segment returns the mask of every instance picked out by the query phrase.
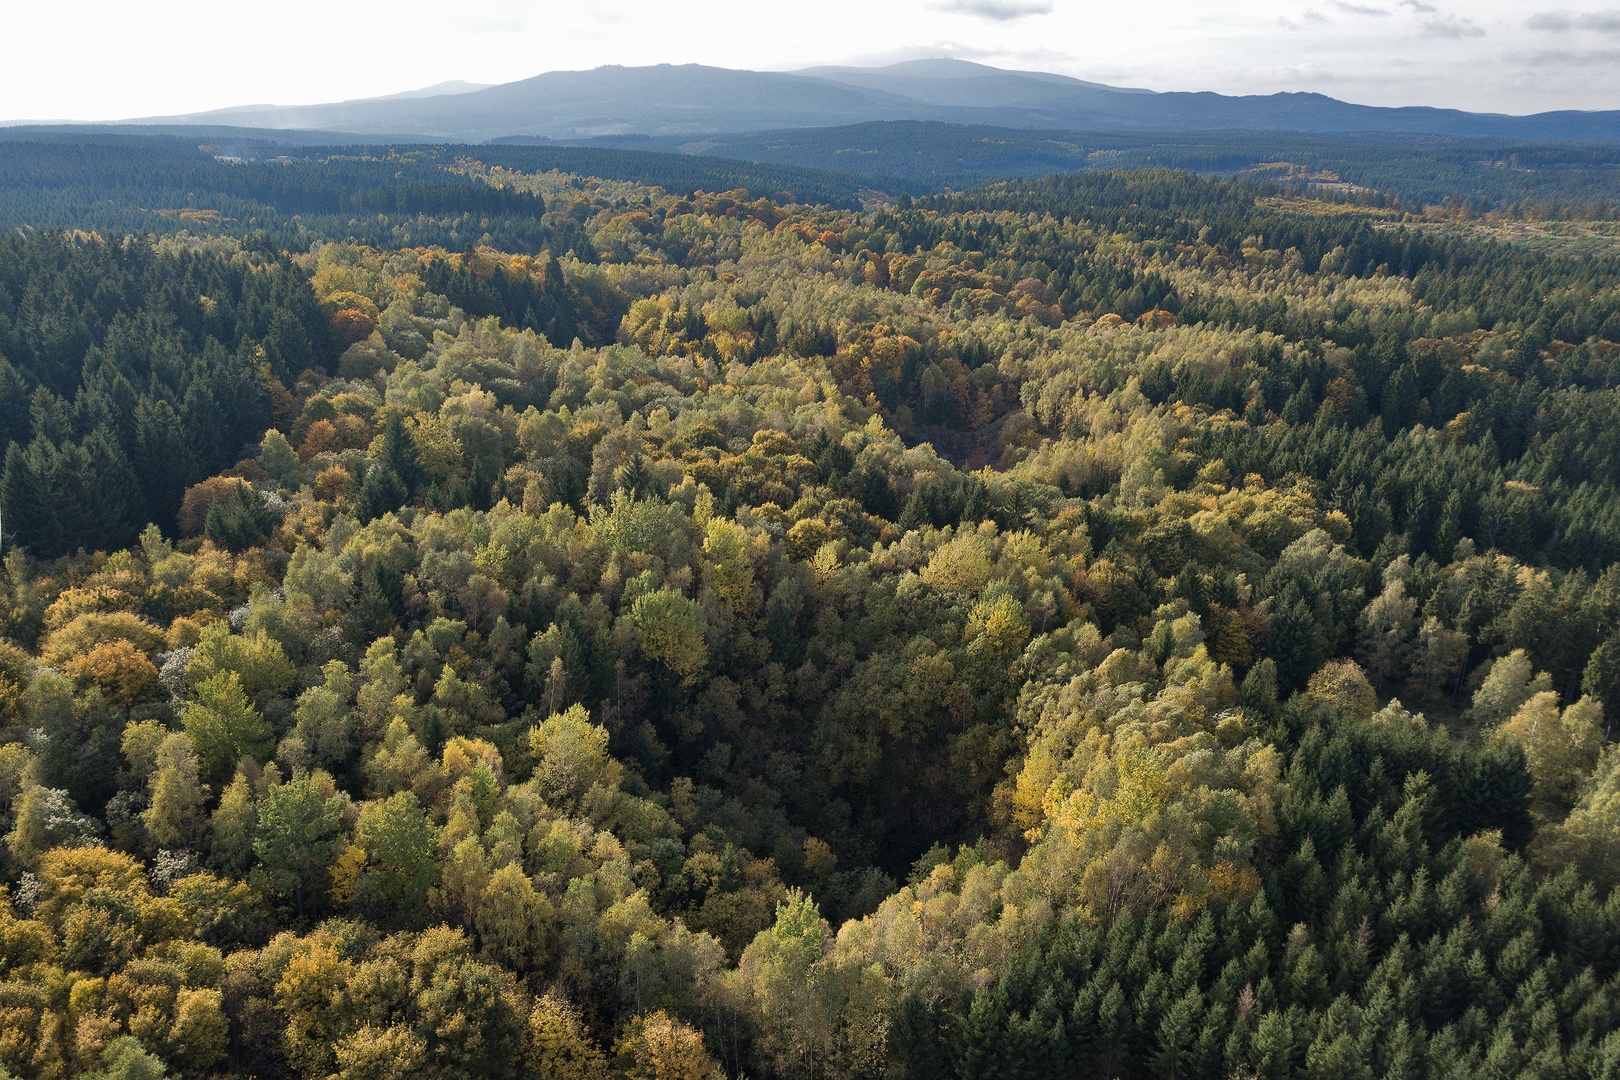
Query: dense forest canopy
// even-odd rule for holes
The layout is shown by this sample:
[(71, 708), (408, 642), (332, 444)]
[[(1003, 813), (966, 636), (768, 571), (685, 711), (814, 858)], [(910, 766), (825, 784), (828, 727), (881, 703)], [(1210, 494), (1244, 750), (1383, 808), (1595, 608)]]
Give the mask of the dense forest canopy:
[(1142, 133), (1037, 130), (913, 121), (890, 121), (835, 127), (703, 136), (596, 136), (588, 144), (604, 148), (675, 150), (790, 165), (826, 168), (837, 162), (859, 162), (859, 170), (889, 179), (914, 195), (947, 187), (964, 188), (1007, 177), (1039, 178), (1056, 172), (1128, 169), (1150, 167), (1184, 169), (1207, 177), (1253, 175), (1313, 185), (1325, 191), (1398, 199), (1416, 208), (1463, 199), (1478, 207), (1502, 210), (1515, 204), (1552, 205), (1609, 215), (1620, 202), (1620, 147), (1601, 143), (1526, 142), (1522, 140), (1380, 133), (1317, 135), (1285, 131)]
[[(0, 240), (0, 401), (4, 575), (0, 580), (0, 1068), (13, 1077), (1010, 1077), (1614, 1077), (1620, 1073), (1620, 758), (1608, 738), (1620, 691), (1620, 264), (1483, 240), (1386, 207), (1351, 207), (1252, 179), (1220, 183), (1169, 170), (1089, 173), (844, 206), (692, 185), (529, 169), (520, 160), (338, 157), (324, 164), (237, 166), (231, 205), (192, 198), (160, 229), (112, 207), (77, 231), (23, 229)], [(130, 154), (132, 185), (172, 167)]]
[(557, 224), (542, 225), (545, 207), (476, 182), (456, 168), (469, 155), (486, 164), (533, 172), (559, 171), (602, 179), (662, 185), (674, 191), (750, 189), (764, 196), (854, 208), (870, 179), (833, 172), (664, 153), (561, 147), (444, 146), (436, 145), (299, 147), (227, 136), (199, 141), (198, 137), (21, 137), (28, 132), (0, 128), (0, 224), (10, 228), (98, 229), (117, 233), (199, 231), (245, 236), (264, 232), (271, 250), (306, 250), (315, 239), (350, 239), (380, 247), (427, 245), (460, 249), (485, 241), (516, 252), (545, 246)]
[(1496, 217), (1519, 221), (1612, 221), (1620, 204), (1620, 149), (1607, 145), (1392, 135), (1311, 136), (1288, 133), (1137, 134), (1029, 131), (932, 123), (898, 122), (702, 138), (609, 136), (575, 147), (544, 141), (498, 140), (488, 144), (310, 145), (301, 141), (318, 133), (219, 128), (171, 128), (144, 135), (28, 127), (0, 128), (0, 226), (164, 233), (199, 229), (242, 236), (265, 231), (267, 250), (306, 250), (315, 239), (351, 239), (382, 248), (426, 245), (460, 249), (486, 241), (507, 250), (528, 251), (552, 241), (533, 204), (474, 187), (461, 165), (468, 161), (525, 173), (559, 172), (661, 187), (673, 192), (745, 190), (780, 202), (849, 207), (963, 189), (1000, 179), (1151, 168), (1185, 169), (1201, 176), (1252, 181), (1265, 190), (1307, 193), (1351, 206), (1446, 219)]

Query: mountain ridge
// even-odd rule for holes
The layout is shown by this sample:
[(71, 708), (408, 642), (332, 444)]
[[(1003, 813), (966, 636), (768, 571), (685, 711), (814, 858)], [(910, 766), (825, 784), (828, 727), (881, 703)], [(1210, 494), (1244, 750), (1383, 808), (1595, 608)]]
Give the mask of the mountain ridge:
[(765, 72), (697, 65), (607, 66), (581, 71), (555, 71), (485, 88), (451, 82), (403, 94), (305, 106), (250, 105), (174, 116), (134, 118), (118, 124), (203, 126), (222, 122), (275, 130), (343, 131), (363, 135), (408, 135), (473, 142), (516, 136), (561, 140), (628, 135), (697, 135), (823, 127), (883, 121), (926, 121), (1030, 129), (1161, 132), (1222, 131), (1288, 131), (1313, 133), (1388, 132), (1586, 142), (1620, 142), (1620, 111), (1558, 111), (1521, 116), (1420, 106), (1388, 107), (1353, 104), (1310, 91), (1245, 96), (1115, 87), (1050, 73), (1007, 70), (960, 60), (933, 59), (870, 68), (820, 67), (788, 72)]

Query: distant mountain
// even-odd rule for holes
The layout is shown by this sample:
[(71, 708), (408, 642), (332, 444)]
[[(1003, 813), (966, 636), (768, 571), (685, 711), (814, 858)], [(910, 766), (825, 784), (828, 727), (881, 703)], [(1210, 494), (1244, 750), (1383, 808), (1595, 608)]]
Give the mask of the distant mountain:
[(414, 134), (476, 142), (500, 136), (525, 135), (565, 139), (611, 134), (693, 134), (817, 126), (889, 119), (929, 119), (937, 110), (925, 102), (796, 74), (743, 71), (694, 65), (652, 67), (603, 67), (588, 71), (552, 72), (470, 93), (411, 99), (373, 99), (299, 107), (254, 106), (137, 121), (144, 124), (225, 123), (259, 128), (338, 130), (364, 135)]
[(1350, 104), (1315, 93), (1233, 96), (1118, 88), (1047, 73), (1016, 71), (939, 58), (875, 68), (816, 68), (790, 73), (746, 71), (691, 65), (563, 71), (481, 89), (451, 83), (402, 95), (299, 107), (255, 105), (130, 123), (221, 125), (476, 141), (516, 136), (571, 140), (606, 135), (698, 135), (817, 127), (903, 120), (1058, 130), (1177, 132), (1232, 130), (1316, 133), (1387, 132), (1589, 142), (1620, 141), (1620, 112), (1554, 112), (1518, 117), (1422, 107), (1386, 108)]
[(1015, 108), (1062, 107), (1079, 99), (1105, 100), (1111, 95), (1155, 95), (1152, 90), (1120, 88), (1049, 73), (998, 69), (979, 64), (949, 59), (924, 59), (875, 68), (823, 67), (804, 69), (795, 74), (900, 96), (940, 106), (976, 108), (992, 107)]
[(448, 80), (421, 89), (406, 91), (365, 100), (380, 101), (416, 99), (464, 94), (488, 89), (498, 84), (472, 83), (461, 80)]

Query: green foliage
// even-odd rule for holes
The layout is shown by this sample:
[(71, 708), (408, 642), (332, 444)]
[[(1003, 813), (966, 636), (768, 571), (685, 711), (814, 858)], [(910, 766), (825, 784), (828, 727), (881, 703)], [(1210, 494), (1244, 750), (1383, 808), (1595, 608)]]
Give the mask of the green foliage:
[(272, 896), (290, 902), (298, 915), (303, 917), (327, 886), (329, 869), (344, 845), (339, 832), (342, 814), (336, 800), (325, 794), (315, 779), (302, 776), (269, 790), (259, 805), (252, 849), (262, 865), (265, 881)]
[(357, 502), (357, 512), (363, 525), (384, 514), (399, 509), (407, 500), (408, 492), (398, 473), (385, 462), (371, 467), (367, 472)]
[(535, 760), (535, 778), (542, 794), (561, 805), (574, 804), (594, 785), (609, 776), (608, 734), (602, 727), (592, 724), (585, 709), (576, 704), (561, 714), (547, 718), (530, 732), (530, 747)]
[(707, 626), (701, 607), (676, 593), (658, 590), (638, 597), (631, 608), (630, 617), (643, 652), (650, 658), (663, 664), (686, 683), (693, 683), (709, 659), (704, 638)]
[(295, 673), (280, 642), (261, 629), (246, 635), (233, 635), (229, 623), (219, 622), (204, 629), (186, 667), (187, 680), (198, 687), (221, 674), (230, 673), (236, 675), (242, 691), (249, 696), (284, 693), (293, 684)]
[(383, 925), (416, 928), (426, 919), (428, 894), (437, 882), (438, 865), (434, 857), (440, 831), (425, 816), (413, 792), (399, 793), (368, 808), (361, 818), (357, 838), (368, 856), (359, 884), (356, 902), (363, 906), (372, 905)]
[(260, 443), (259, 454), (256, 460), (260, 467), (273, 479), (284, 482), (295, 478), (299, 465), (297, 457), (284, 435), (279, 430), (271, 429), (266, 431)]
[(202, 532), (203, 538), (231, 550), (242, 550), (261, 545), (266, 541), (278, 522), (278, 518), (252, 490), (239, 485), (223, 498), (213, 502), (209, 507)]
[(110, 1043), (102, 1053), (100, 1069), (84, 1074), (90, 1080), (162, 1080), (169, 1075), (162, 1061), (155, 1056), (145, 1051), (138, 1039), (131, 1036), (121, 1036)]
[[(186, 487), (233, 463), (235, 450), (245, 442), (257, 442), (272, 417), (274, 387), (326, 358), (326, 319), (290, 264), (237, 257), (214, 250), (155, 247), (148, 239), (112, 242), (83, 234), (13, 233), (0, 246), (0, 285), (10, 297), (35, 296), (19, 310), (8, 301), (0, 342), (1, 443), (8, 444), (0, 493), (9, 539), (38, 557), (53, 558), (81, 547), (110, 551), (133, 544), (146, 522), (173, 523)], [(263, 542), (268, 522), (261, 505), (231, 505), (214, 527), (219, 538), (242, 546)]]
[[(1494, 248), (1384, 217), (1165, 172), (1066, 177), (860, 211), (461, 163), (451, 175), (427, 154), (341, 210), (374, 244), (305, 241), (283, 262), (270, 238), (167, 240), (269, 268), (352, 344), (336, 371), (302, 364), (274, 394), (277, 430), (233, 438), (259, 455), (192, 490), (198, 537), (47, 560), (10, 555), (1, 583), (0, 760), (11, 904), (0, 912), (1, 1061), (16, 1075), (80, 1075), (151, 1057), (186, 1075), (646, 1075), (857, 1076), (1319, 1076), (1604, 1075), (1616, 1039), (1615, 756), (1607, 734), (1620, 621), (1613, 264)], [(492, 214), (484, 241), (437, 248), (352, 215), (389, 191), (427, 236), (454, 222), (461, 195)], [(78, 447), (77, 420), (25, 382), (28, 461), (45, 461), (36, 423)], [(227, 500), (275, 509), (275, 527), (229, 536)], [(371, 176), (372, 162), (332, 161), (333, 184)], [(120, 665), (146, 672), (145, 690), (121, 695)], [(534, 332), (571, 318), (580, 342)]]
[(192, 743), (202, 780), (211, 785), (222, 785), (241, 760), (268, 761), (273, 745), (273, 730), (250, 702), (236, 671), (220, 671), (197, 685), (197, 701), (186, 708), (183, 718), (186, 732)]

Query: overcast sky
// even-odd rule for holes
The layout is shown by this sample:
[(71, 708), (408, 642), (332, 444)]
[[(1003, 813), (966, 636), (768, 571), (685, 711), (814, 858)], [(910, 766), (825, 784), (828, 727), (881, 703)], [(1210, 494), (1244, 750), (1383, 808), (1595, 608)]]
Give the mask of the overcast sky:
[(0, 0), (0, 25), (10, 46), (0, 67), (0, 119), (109, 119), (194, 111), (253, 103), (302, 104), (394, 93), (452, 79), (496, 84), (552, 70), (668, 62), (779, 70), (824, 63), (876, 63), (943, 55), (1158, 90), (1212, 90), (1228, 94), (1315, 91), (1353, 102), (1381, 105), (1419, 104), (1498, 112), (1620, 108), (1620, 9), (1571, 4), (1561, 7), (1491, 0), (1219, 0), (1161, 0), (1154, 4), (1065, 0), (770, 0), (674, 3), (669, 0), (465, 0), (287, 0), (253, 5), (227, 0)]

